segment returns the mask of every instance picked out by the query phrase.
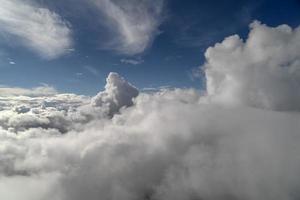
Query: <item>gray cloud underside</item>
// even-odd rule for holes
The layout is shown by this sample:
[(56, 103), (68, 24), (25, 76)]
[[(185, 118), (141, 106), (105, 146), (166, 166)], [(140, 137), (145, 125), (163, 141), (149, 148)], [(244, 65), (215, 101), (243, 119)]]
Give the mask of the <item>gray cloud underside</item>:
[(270, 200), (279, 199), (292, 200), (299, 199), (300, 140), (299, 91), (296, 87), (300, 82), (298, 72), (300, 68), (299, 55), (299, 28), (293, 29), (285, 25), (273, 28), (256, 22), (251, 25), (251, 29), (248, 39), (243, 41), (237, 36), (230, 37), (208, 49), (206, 55), (205, 73), (208, 87), (206, 94), (200, 94), (194, 90), (183, 89), (163, 90), (151, 93), (138, 93), (137, 89), (117, 74), (112, 72), (108, 77), (105, 89), (93, 98), (71, 94), (54, 94), (35, 96), (3, 96), (0, 100), (1, 109), (0, 114), (0, 199), (49, 200), (80, 200), (113, 199), (132, 200), (136, 199), (171, 200), (193, 200), (197, 199), (210, 200), (255, 200), (259, 199)]

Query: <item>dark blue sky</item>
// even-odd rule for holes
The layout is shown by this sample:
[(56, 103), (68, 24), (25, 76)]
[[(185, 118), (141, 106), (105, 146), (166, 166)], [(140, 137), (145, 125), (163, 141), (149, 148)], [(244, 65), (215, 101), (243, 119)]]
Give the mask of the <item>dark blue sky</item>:
[[(46, 8), (55, 13), (68, 22), (68, 26), (72, 31), (72, 48), (65, 54), (51, 59), (41, 56), (31, 49), (19, 44), (18, 40), (14, 41), (14, 35), (1, 30), (2, 24), (0, 23), (0, 85), (30, 88), (38, 86), (44, 83), (55, 87), (60, 91), (92, 95), (103, 88), (107, 74), (112, 71), (119, 73), (139, 88), (155, 88), (163, 86), (178, 87), (193, 87), (199, 89), (203, 88), (203, 80), (191, 77), (192, 71), (203, 64), (205, 50), (210, 46), (221, 41), (226, 37), (233, 34), (238, 34), (243, 38), (247, 37), (249, 23), (254, 20), (258, 20), (270, 26), (275, 26), (281, 24), (287, 24), (296, 28), (300, 23), (300, 0), (258, 0), (254, 1), (246, 0), (166, 0), (159, 14), (159, 23), (152, 39), (147, 44), (147, 48), (132, 54), (121, 52), (115, 48), (107, 48), (102, 45), (108, 41), (114, 40), (115, 34), (107, 21), (110, 14), (100, 9), (96, 9), (79, 0), (54, 1), (50, 0), (41, 0), (33, 5)], [(122, 20), (117, 17), (111, 21)], [(116, 6), (121, 1), (115, 1)], [(0, 11), (0, 22), (1, 22), (1, 9)]]

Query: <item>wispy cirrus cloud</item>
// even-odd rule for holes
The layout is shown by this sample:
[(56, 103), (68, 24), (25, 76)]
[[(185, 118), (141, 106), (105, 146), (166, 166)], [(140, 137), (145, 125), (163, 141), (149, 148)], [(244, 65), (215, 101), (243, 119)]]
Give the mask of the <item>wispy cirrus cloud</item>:
[(164, 0), (146, 0), (142, 1), (136, 0), (125, 1), (99, 0), (91, 0), (97, 7), (106, 18), (106, 20), (101, 21), (115, 34), (112, 40), (106, 44), (105, 48), (112, 49), (122, 54), (131, 55), (139, 54), (143, 52), (150, 46), (152, 42), (155, 37), (159, 32), (158, 28), (162, 21), (163, 8)]
[(83, 68), (95, 76), (100, 76), (100, 74), (99, 70), (94, 67), (89, 65), (85, 65)]
[(121, 63), (129, 65), (139, 65), (145, 62), (144, 61), (144, 60), (140, 58), (134, 59), (126, 59), (124, 58), (120, 60)]
[(46, 8), (42, 8), (30, 1), (12, 0), (0, 0), (0, 34), (5, 35), (16, 37), (21, 44), (37, 53), (43, 57), (47, 59), (51, 59), (56, 58), (66, 53), (72, 46), (71, 31), (69, 23), (64, 20), (57, 14), (53, 12)]

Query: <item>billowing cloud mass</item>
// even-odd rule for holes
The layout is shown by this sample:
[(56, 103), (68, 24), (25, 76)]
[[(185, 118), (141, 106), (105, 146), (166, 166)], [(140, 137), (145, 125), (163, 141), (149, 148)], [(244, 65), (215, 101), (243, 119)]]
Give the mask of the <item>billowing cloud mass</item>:
[(240, 104), (262, 108), (278, 110), (300, 110), (300, 92), (299, 88), (300, 84), (300, 55), (299, 51), (300, 47), (300, 28), (293, 29), (286, 25), (282, 25), (275, 28), (271, 28), (256, 21), (250, 25), (251, 29), (249, 36), (245, 42), (237, 35), (231, 36), (227, 38), (221, 43), (209, 48), (205, 54), (207, 61), (206, 67), (207, 87), (208, 94), (215, 96), (217, 101), (221, 101), (234, 104)]
[(141, 53), (150, 45), (157, 34), (159, 33), (158, 28), (162, 21), (163, 3), (165, 2), (162, 0), (131, 0), (127, 1), (119, 0), (90, 0), (95, 4), (99, 10), (106, 17), (105, 24), (115, 35), (112, 40), (107, 44), (106, 43), (106, 48), (113, 49), (120, 53), (129, 55), (133, 55)]
[(300, 122), (297, 85), (300, 81), (297, 75), (300, 65), (297, 52), (300, 52), (299, 28), (293, 29), (285, 25), (273, 28), (254, 21), (248, 38), (244, 41), (235, 36), (228, 37), (221, 43), (209, 48), (206, 53), (205, 73), (207, 81), (207, 92), (202, 94), (192, 89), (167, 89), (151, 93), (138, 93), (137, 89), (115, 73), (109, 74), (104, 91), (91, 98), (72, 94), (57, 94), (34, 96), (5, 95), (0, 100), (0, 199), (17, 200), (96, 200), (100, 199), (117, 200), (151, 199), (156, 200), (255, 200), (259, 199), (270, 200), (278, 199), (293, 200), (299, 199), (300, 174)]
[(92, 105), (96, 107), (100, 107), (103, 109), (105, 109), (107, 114), (111, 116), (117, 112), (119, 111), (119, 109), (125, 106), (127, 107), (132, 105), (133, 104), (132, 99), (137, 96), (138, 96), (139, 93), (137, 89), (132, 85), (124, 80), (125, 79), (121, 77), (116, 73), (110, 73), (107, 78), (106, 80), (105, 91), (98, 93), (92, 100)]
[(31, 49), (43, 57), (48, 59), (52, 59), (62, 55), (67, 52), (72, 45), (71, 32), (70, 25), (57, 14), (51, 11), (46, 8), (42, 8), (38, 6), (31, 1), (26, 0), (0, 0), (0, 33), (3, 35), (9, 35), (16, 36), (21, 43), (25, 46)]

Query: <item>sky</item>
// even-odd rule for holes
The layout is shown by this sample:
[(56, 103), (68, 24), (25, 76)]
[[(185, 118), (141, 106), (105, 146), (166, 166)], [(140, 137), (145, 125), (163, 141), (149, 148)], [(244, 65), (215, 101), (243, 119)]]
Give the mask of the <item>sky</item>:
[(282, 1), (272, 0), (221, 0), (217, 1), (205, 0), (193, 0), (183, 1), (179, 0), (129, 1), (90, 0), (86, 1), (74, 0), (59, 1), (35, 0), (14, 0), (10, 1), (1, 0), (0, 17), (0, 85), (10, 87), (34, 88), (43, 85), (48, 85), (60, 91), (65, 92), (88, 95), (94, 95), (105, 85), (105, 79), (109, 72), (116, 72), (124, 76), (140, 89), (150, 90), (165, 87), (196, 88), (200, 90), (205, 90), (205, 81), (198, 68), (205, 63), (204, 52), (209, 46), (221, 41), (225, 37), (236, 34), (246, 39), (249, 29), (249, 24), (256, 19), (270, 26), (285, 24), (295, 27), (300, 23), (300, 4), (298, 0), (288, 0)]
[(103, 0), (0, 0), (0, 199), (7, 200), (232, 200), (300, 200), (300, 176), (300, 22), (299, 1), (294, 0), (278, 1), (231, 1)]

